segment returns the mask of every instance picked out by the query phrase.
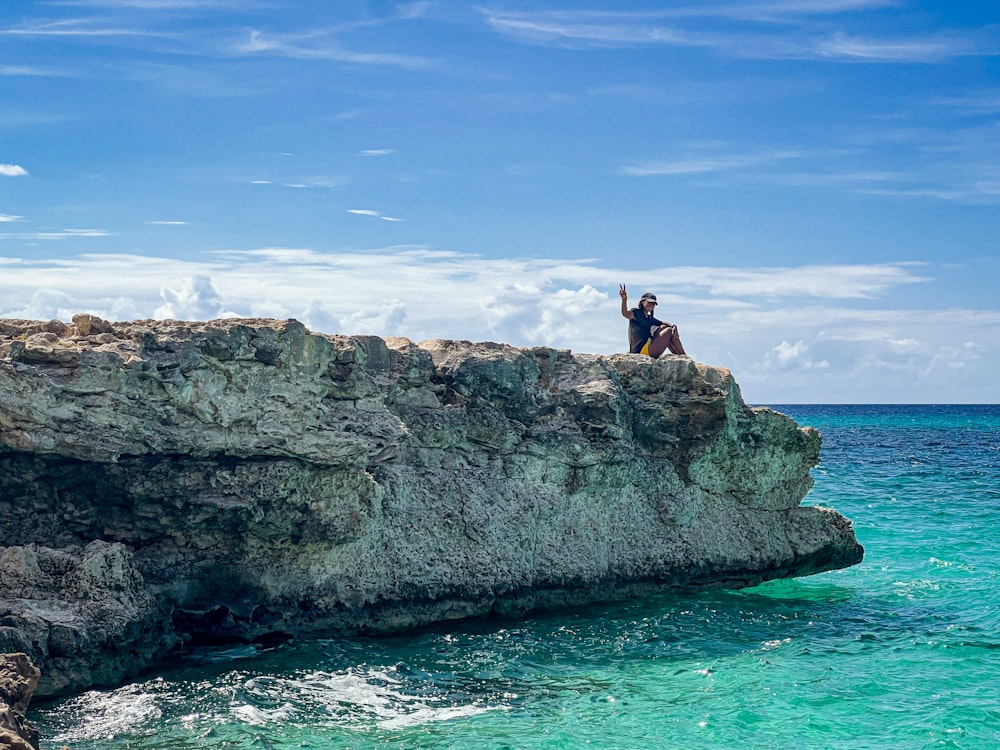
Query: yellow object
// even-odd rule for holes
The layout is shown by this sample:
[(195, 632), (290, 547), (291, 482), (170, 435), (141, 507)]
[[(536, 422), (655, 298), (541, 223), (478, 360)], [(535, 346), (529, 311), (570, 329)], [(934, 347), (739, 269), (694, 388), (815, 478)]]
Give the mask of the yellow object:
[(649, 346), (651, 342), (651, 339), (648, 339), (640, 351), (640, 354), (649, 355)]

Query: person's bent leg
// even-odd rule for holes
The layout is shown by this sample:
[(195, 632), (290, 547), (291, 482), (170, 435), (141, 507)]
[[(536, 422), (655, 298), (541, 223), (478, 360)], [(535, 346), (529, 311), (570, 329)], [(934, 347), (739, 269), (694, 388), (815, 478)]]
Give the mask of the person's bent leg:
[(679, 355), (686, 355), (686, 352), (680, 339), (676, 326), (670, 326), (669, 339), (668, 338), (667, 346), (672, 354)]
[(676, 326), (662, 326), (659, 330), (658, 330), (649, 346), (649, 354), (654, 358), (659, 358), (664, 352), (669, 350), (672, 354), (681, 355), (687, 355), (678, 335)]

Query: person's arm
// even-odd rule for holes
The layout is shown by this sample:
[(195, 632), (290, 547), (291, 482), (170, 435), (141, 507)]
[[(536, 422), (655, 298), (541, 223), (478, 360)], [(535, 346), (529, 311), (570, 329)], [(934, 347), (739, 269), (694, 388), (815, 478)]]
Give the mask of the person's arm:
[(650, 319), (652, 324), (651, 335), (654, 339), (665, 334), (672, 329), (672, 324), (668, 322), (664, 322), (654, 317)]
[(631, 320), (634, 318), (632, 311), (628, 309), (627, 302), (627, 295), (626, 286), (622, 284), (619, 292), (621, 300), (621, 315), (625, 318)]

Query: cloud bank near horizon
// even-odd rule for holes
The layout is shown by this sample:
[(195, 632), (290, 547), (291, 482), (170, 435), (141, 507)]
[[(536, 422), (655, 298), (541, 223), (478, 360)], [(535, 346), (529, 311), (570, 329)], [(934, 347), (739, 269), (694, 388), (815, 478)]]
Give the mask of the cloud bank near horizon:
[[(827, 392), (831, 402), (872, 401), (878, 392), (897, 392), (902, 400), (933, 401), (935, 393), (956, 391), (956, 382), (987, 400), (996, 400), (995, 372), (1000, 341), (1000, 312), (993, 310), (920, 310), (898, 305), (891, 300), (908, 286), (934, 283), (925, 266), (913, 263), (848, 264), (768, 268), (673, 267), (638, 271), (581, 260), (508, 258), (496, 259), (417, 246), (332, 254), (288, 247), (218, 251), (197, 262), (150, 256), (91, 254), (61, 259), (0, 258), (1, 317), (69, 320), (75, 313), (88, 312), (113, 320), (156, 319), (206, 320), (223, 317), (297, 318), (313, 331), (325, 333), (500, 341), (515, 346), (547, 346), (600, 355), (624, 351), (626, 323), (619, 313), (618, 283), (627, 282), (632, 305), (646, 289), (659, 293), (659, 316), (679, 324), (685, 344), (697, 361), (731, 368), (750, 403), (792, 403), (808, 393)], [(962, 328), (963, 340), (952, 340), (949, 332)]]

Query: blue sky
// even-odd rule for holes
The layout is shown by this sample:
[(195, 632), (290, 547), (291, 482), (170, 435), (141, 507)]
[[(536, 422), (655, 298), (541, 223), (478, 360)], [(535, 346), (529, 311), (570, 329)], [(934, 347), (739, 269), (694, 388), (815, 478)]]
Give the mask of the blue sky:
[(658, 293), (661, 317), (679, 325), (688, 352), (699, 361), (732, 369), (749, 403), (1000, 402), (1000, 252), (1000, 4), (867, 0), (749, 0), (745, 2), (284, 2), (260, 0), (5, 0), (0, 18), (0, 316), (48, 320), (87, 311), (118, 320), (138, 318), (295, 317), (317, 332), (501, 341), (518, 346), (547, 345), (591, 354), (624, 351), (626, 336), (616, 288)]

